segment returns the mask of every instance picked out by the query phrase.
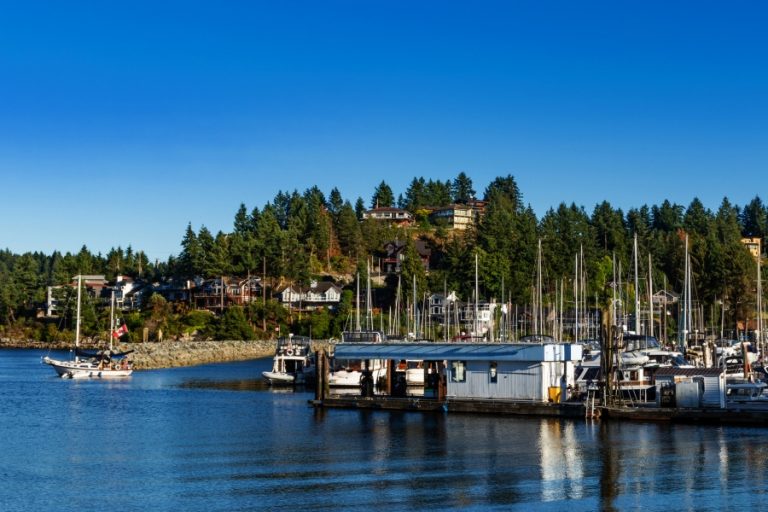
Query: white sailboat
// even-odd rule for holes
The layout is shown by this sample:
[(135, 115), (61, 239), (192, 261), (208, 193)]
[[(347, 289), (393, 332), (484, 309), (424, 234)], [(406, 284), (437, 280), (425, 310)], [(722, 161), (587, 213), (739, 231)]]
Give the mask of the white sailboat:
[[(84, 351), (79, 348), (80, 336), (81, 300), (82, 276), (77, 275), (77, 299), (75, 344), (74, 357), (70, 360), (56, 360), (47, 356), (43, 358), (43, 363), (50, 365), (61, 378), (101, 378), (105, 379), (129, 377), (133, 371), (131, 363), (124, 357), (131, 352), (113, 353), (112, 339), (118, 335), (118, 331), (114, 327), (114, 293), (112, 299), (112, 311), (110, 325), (110, 343), (109, 350), (97, 351)], [(125, 333), (124, 326), (119, 331)]]

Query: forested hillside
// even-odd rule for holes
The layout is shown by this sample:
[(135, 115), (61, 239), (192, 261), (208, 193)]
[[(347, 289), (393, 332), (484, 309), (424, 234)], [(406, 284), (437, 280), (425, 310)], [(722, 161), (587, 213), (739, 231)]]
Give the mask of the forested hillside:
[[(419, 294), (455, 290), (466, 300), (474, 286), (474, 257), (478, 254), (481, 297), (523, 305), (530, 303), (535, 274), (538, 239), (542, 244), (542, 273), (546, 296), (553, 294), (556, 284), (568, 287), (573, 279), (575, 256), (583, 251), (589, 295), (604, 305), (612, 295), (613, 258), (622, 269), (624, 283), (632, 270), (633, 235), (637, 234), (642, 278), (647, 276), (650, 257), (654, 289), (681, 290), (683, 280), (685, 235), (689, 238), (694, 294), (703, 311), (725, 304), (728, 323), (755, 317), (756, 263), (740, 240), (744, 237), (765, 237), (768, 224), (768, 211), (758, 196), (745, 206), (732, 205), (725, 197), (716, 210), (709, 210), (695, 197), (685, 206), (663, 200), (657, 205), (640, 205), (625, 212), (610, 204), (610, 198), (588, 210), (574, 199), (537, 217), (512, 176), (497, 177), (480, 194), (473, 189), (472, 179), (463, 173), (452, 180), (413, 179), (406, 191), (393, 191), (386, 182), (378, 183), (368, 200), (344, 198), (336, 188), (326, 195), (315, 186), (304, 191), (281, 191), (265, 206), (236, 206), (231, 231), (213, 233), (204, 226), (180, 226), (181, 251), (164, 262), (150, 262), (141, 250), (116, 248), (105, 255), (92, 253), (84, 246), (78, 254), (0, 253), (0, 323), (6, 336), (15, 331), (42, 338), (58, 335), (60, 327), (52, 328), (35, 317), (45, 300), (46, 286), (68, 283), (74, 274), (105, 274), (108, 280), (119, 274), (154, 282), (223, 276), (260, 276), (273, 290), (287, 283), (305, 283), (323, 275), (348, 285), (358, 271), (364, 276), (369, 257), (376, 265), (386, 243), (395, 240), (405, 243), (402, 277), (409, 284), (415, 275)], [(428, 216), (433, 207), (466, 203), (477, 197), (485, 201), (483, 214), (473, 229), (453, 230)], [(238, 336), (267, 335), (258, 329), (268, 321), (299, 331), (298, 320), (275, 310), (274, 304), (256, 312), (247, 310), (237, 322), (248, 322), (255, 330)], [(414, 215), (414, 225), (400, 227), (362, 216), (367, 209), (390, 206), (402, 208)], [(154, 300), (131, 320), (136, 327), (148, 323), (159, 308), (167, 308), (167, 315), (188, 315)], [(424, 240), (431, 249), (428, 273), (420, 261), (413, 242)], [(322, 334), (331, 335), (341, 329), (343, 321), (329, 317)], [(170, 335), (184, 331), (167, 323)], [(211, 337), (233, 335), (210, 329)], [(349, 296), (346, 305), (341, 314), (349, 314)], [(104, 327), (94, 320), (93, 331)], [(386, 281), (391, 288), (397, 280)]]

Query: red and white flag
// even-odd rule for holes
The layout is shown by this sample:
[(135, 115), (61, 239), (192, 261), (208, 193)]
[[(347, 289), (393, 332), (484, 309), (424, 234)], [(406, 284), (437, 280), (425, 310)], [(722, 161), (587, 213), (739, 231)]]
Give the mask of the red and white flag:
[(122, 324), (122, 325), (113, 331), (112, 336), (114, 338), (118, 338), (127, 333), (128, 329), (126, 324)]

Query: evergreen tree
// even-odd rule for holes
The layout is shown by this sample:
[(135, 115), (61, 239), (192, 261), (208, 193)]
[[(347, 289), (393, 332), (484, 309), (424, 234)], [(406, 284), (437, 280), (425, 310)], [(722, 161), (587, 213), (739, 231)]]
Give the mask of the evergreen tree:
[(362, 241), (361, 237), (360, 224), (354, 210), (347, 200), (340, 210), (338, 224), (336, 229), (341, 252), (348, 257), (355, 258), (359, 257), (360, 251), (362, 248)]
[(363, 215), (366, 211), (364, 202), (362, 198), (358, 197), (357, 201), (356, 201), (354, 210), (356, 215), (356, 217), (359, 221), (363, 220)]
[(375, 189), (371, 202), (371, 208), (375, 208), (392, 207), (394, 203), (394, 196), (392, 190), (383, 180)]
[(344, 204), (344, 201), (340, 192), (335, 186), (330, 193), (327, 208), (334, 220), (334, 223), (338, 222), (338, 217)]
[(473, 188), (472, 180), (462, 171), (454, 180), (451, 187), (453, 202), (461, 204), (467, 204), (470, 200), (474, 198), (476, 192)]
[(181, 243), (182, 251), (179, 259), (179, 263), (178, 267), (180, 271), (181, 277), (192, 278), (202, 274), (205, 258), (202, 246), (192, 227), (190, 222)]
[(764, 205), (761, 199), (757, 196), (744, 207), (741, 213), (740, 219), (742, 224), (743, 234), (746, 237), (757, 237), (763, 239), (768, 235), (768, 210)]
[(239, 208), (235, 215), (234, 224), (234, 233), (243, 236), (251, 232), (252, 231), (251, 220), (248, 214), (245, 204), (241, 203)]

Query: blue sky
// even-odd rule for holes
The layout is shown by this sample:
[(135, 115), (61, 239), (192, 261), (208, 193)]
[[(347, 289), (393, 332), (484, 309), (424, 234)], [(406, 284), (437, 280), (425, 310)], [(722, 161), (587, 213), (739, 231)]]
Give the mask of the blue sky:
[(14, 251), (77, 251), (84, 244), (97, 253), (128, 244), (162, 260), (176, 253), (186, 225), (228, 231), (240, 203), (260, 207), (280, 190), (303, 190), (316, 184), (327, 194), (335, 185), (351, 202), (361, 195), (367, 202), (382, 178), (399, 194), (414, 176), (444, 180), (466, 171), (480, 194), (495, 176), (514, 175), (525, 199), (540, 215), (561, 202), (581, 204), (590, 212), (602, 199), (624, 209), (670, 200), (687, 206), (695, 196), (715, 210), (724, 196), (742, 206), (758, 194), (765, 202), (768, 179), (768, 9), (763, 2), (448, 2), (385, 1), (261, 2), (2, 2), (0, 25), (0, 246)]

